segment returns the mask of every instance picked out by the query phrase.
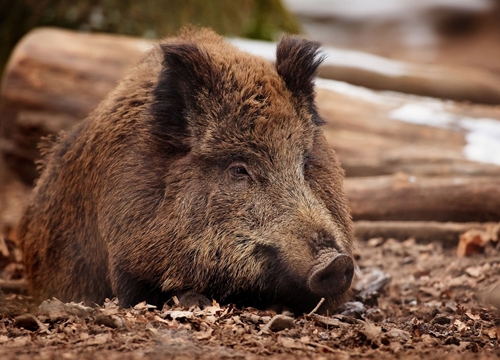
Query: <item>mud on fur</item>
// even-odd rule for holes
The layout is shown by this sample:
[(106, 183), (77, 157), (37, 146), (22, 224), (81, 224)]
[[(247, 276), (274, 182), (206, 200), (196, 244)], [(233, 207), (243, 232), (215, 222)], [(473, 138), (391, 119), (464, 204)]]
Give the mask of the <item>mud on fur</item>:
[(297, 312), (310, 311), (323, 296), (327, 299), (322, 311), (331, 309), (349, 293), (354, 267), (352, 256), (352, 225), (342, 188), (343, 174), (336, 156), (324, 137), (315, 104), (314, 78), (321, 59), (317, 43), (294, 37), (284, 37), (278, 45), (276, 65), (232, 47), (211, 31), (186, 29), (178, 37), (164, 40), (155, 46), (88, 118), (70, 132), (61, 134), (46, 150), (40, 176), (19, 228), (28, 280), (33, 294), (41, 298), (55, 296), (64, 301), (83, 301), (99, 303), (116, 295), (124, 307), (143, 301), (160, 306), (174, 295), (188, 303), (214, 300), (259, 308), (280, 304)]

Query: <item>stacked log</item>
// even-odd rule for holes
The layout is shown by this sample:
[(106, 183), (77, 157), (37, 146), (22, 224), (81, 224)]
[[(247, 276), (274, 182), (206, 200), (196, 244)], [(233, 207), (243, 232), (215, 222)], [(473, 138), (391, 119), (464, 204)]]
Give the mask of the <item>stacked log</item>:
[[(346, 171), (345, 189), (355, 220), (385, 221), (494, 222), (500, 221), (500, 108), (492, 105), (465, 103), (393, 92), (377, 91), (339, 81), (319, 79), (317, 103), (320, 114), (326, 121), (324, 129), (329, 142), (337, 152)], [(0, 172), (14, 174), (0, 185), (0, 195), (12, 178), (31, 186), (37, 175), (34, 163), (39, 157), (37, 146), (40, 137), (69, 129), (88, 115), (116, 84), (128, 69), (133, 66), (152, 45), (148, 41), (115, 35), (85, 34), (53, 29), (38, 29), (27, 35), (13, 53), (2, 81), (0, 117), (0, 150), (2, 157)], [(391, 80), (393, 84), (385, 88), (421, 94), (422, 84), (429, 80), (436, 86), (425, 95), (435, 95), (439, 84), (453, 85), (455, 70), (439, 69), (434, 77), (428, 71), (418, 78), (419, 68), (408, 66), (410, 73)], [(499, 81), (483, 81), (485, 74), (461, 81), (462, 97), (473, 89), (489, 89), (491, 97), (483, 103), (500, 101)], [(346, 72), (346, 65), (328, 61), (320, 70), (322, 74), (334, 73), (336, 65), (344, 80), (364, 77), (370, 86), (370, 76), (362, 76), (352, 67)], [(454, 98), (455, 91), (440, 91), (440, 96)], [(254, 50), (254, 43), (239, 45)]]

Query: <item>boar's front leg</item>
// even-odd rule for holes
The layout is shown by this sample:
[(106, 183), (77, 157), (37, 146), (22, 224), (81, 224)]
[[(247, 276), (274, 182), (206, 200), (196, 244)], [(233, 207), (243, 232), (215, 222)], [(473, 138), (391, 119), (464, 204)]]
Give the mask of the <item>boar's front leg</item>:
[(192, 290), (191, 290), (184, 292), (177, 295), (180, 305), (187, 307), (197, 306), (201, 308), (202, 309), (204, 308), (212, 305), (212, 301), (204, 295)]
[(161, 309), (164, 303), (172, 297), (166, 293), (162, 292), (160, 288), (143, 280), (139, 279), (128, 272), (121, 267), (115, 265), (111, 270), (111, 280), (113, 292), (118, 299), (121, 306), (126, 307), (133, 306), (141, 302), (145, 301), (149, 304), (154, 305)]
[(141, 302), (145, 301), (149, 304), (154, 305), (161, 309), (164, 303), (171, 299), (173, 295), (176, 295), (180, 304), (185, 307), (197, 306), (203, 309), (208, 306), (212, 305), (212, 302), (204, 295), (192, 290), (189, 290), (172, 294), (172, 293), (163, 292), (160, 288), (144, 281), (138, 279), (118, 265), (111, 270), (112, 285), (114, 293), (117, 297), (121, 306), (126, 307), (133, 306)]

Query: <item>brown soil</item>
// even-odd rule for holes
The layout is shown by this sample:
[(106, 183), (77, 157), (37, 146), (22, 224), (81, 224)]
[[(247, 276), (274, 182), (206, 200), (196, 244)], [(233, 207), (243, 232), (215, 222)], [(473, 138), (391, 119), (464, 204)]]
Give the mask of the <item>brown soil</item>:
[[(264, 357), (272, 359), (393, 359), (497, 359), (500, 354), (500, 316), (493, 304), (498, 306), (499, 292), (490, 292), (500, 281), (500, 249), (494, 242), (467, 258), (457, 258), (454, 249), (443, 249), (439, 241), (428, 244), (419, 244), (410, 239), (404, 242), (393, 240), (372, 239), (358, 244), (360, 273), (360, 279), (356, 287), (359, 295), (332, 316), (279, 314), (250, 308), (238, 309), (230, 305), (222, 306), (216, 304), (203, 310), (197, 308), (181, 309), (173, 303), (161, 309), (151, 309), (144, 303), (128, 309), (121, 308), (112, 300), (97, 308), (89, 308), (79, 304), (64, 304), (56, 300), (47, 301), (38, 307), (33, 305), (28, 296), (17, 293), (4, 294), (0, 301), (0, 359), (130, 359), (134, 358), (217, 359), (226, 358), (251, 359)], [(19, 253), (10, 241), (6, 240), (0, 246), (1, 281), (22, 278), (22, 266), (18, 263)]]

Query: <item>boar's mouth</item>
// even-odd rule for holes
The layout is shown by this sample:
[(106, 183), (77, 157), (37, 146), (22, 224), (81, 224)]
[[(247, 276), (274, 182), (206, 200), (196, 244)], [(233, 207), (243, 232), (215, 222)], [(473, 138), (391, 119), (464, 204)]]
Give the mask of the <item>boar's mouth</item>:
[(330, 311), (345, 300), (351, 285), (354, 272), (354, 263), (350, 256), (333, 252), (325, 253), (318, 259), (318, 263), (313, 266), (307, 278), (298, 277), (280, 255), (280, 251), (277, 247), (270, 245), (260, 245), (255, 248), (256, 256), (267, 264), (263, 267), (266, 269), (264, 287), (260, 289), (244, 290), (229, 296), (224, 300), (242, 306), (250, 306), (262, 309), (278, 305), (288, 308), (297, 315), (310, 312), (318, 303), (323, 296), (326, 300), (325, 305), (321, 307), (323, 311)]

